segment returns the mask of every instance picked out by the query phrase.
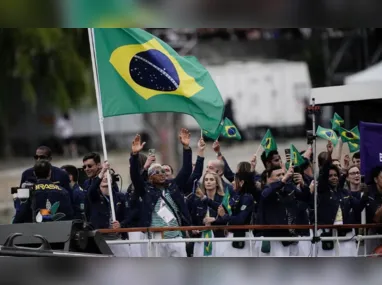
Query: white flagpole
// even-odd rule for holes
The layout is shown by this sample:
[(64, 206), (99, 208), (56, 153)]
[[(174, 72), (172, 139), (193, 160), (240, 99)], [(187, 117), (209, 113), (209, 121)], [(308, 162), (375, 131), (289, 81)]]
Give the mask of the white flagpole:
[[(100, 128), (102, 143), (104, 160), (106, 161), (108, 160), (106, 144), (104, 128), (104, 124), (103, 123), (104, 119), (103, 115), (101, 98), (100, 94), (100, 90), (97, 65), (95, 53), (96, 53), (95, 47), (94, 30), (93, 28), (88, 28), (88, 32), (90, 49), (91, 55), (93, 74), (94, 83), (96, 95), (97, 103), (97, 107), (98, 111)], [(116, 221), (114, 202), (112, 191), (111, 178), (110, 171), (107, 172), (108, 180), (108, 187), (110, 202), (111, 211), (112, 217), (112, 221)]]

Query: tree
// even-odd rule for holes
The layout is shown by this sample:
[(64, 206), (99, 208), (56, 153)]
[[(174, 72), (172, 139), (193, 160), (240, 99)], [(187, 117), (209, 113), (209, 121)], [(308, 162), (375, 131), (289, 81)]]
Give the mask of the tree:
[(8, 136), (10, 124), (16, 120), (15, 111), (25, 106), (34, 110), (36, 106), (38, 95), (54, 106), (64, 111), (80, 103), (85, 97), (93, 95), (93, 86), (92, 77), (88, 75), (91, 70), (89, 46), (86, 29), (62, 29), (58, 28), (42, 29), (24, 28), (26, 29), (0, 29), (0, 60), (1, 64), (0, 73), (0, 155), (10, 155), (10, 144)]

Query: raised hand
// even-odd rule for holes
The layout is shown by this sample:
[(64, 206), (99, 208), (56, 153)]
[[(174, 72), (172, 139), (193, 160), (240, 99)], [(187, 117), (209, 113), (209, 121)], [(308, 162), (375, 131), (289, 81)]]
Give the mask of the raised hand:
[(294, 173), (294, 169), (291, 165), (287, 171), (286, 175), (285, 175), (282, 180), (285, 184), (288, 180), (288, 179), (292, 177)]
[(110, 165), (108, 161), (105, 161), (102, 166), (102, 168), (98, 176), (101, 179), (103, 179), (104, 174), (110, 169)]
[(301, 186), (302, 188), (304, 185), (304, 181), (302, 175), (299, 173), (294, 173), (293, 175), (293, 179), (296, 184)]
[(330, 154), (332, 154), (333, 150), (334, 146), (333, 148), (333, 145), (331, 141), (328, 141), (327, 148), (327, 152)]
[(188, 148), (190, 143), (190, 133), (187, 129), (183, 128), (182, 128), (179, 134), (179, 139), (182, 144), (185, 148)]
[(349, 155), (345, 155), (344, 158), (344, 168), (347, 170), (349, 168), (350, 164), (350, 157)]
[(156, 159), (155, 155), (149, 155), (147, 158), (146, 163), (145, 161), (144, 169), (147, 170), (148, 170), (152, 163), (153, 163), (157, 160)]
[(132, 145), (132, 153), (135, 154), (139, 153), (143, 148), (146, 143), (145, 142), (141, 143), (141, 136), (137, 134), (134, 139)]
[(199, 151), (204, 151), (206, 147), (206, 144), (203, 138), (200, 138), (199, 142), (198, 140), (198, 147)]
[(219, 141), (216, 140), (216, 142), (215, 140), (212, 146), (213, 149), (215, 153), (219, 153), (220, 151), (220, 145)]

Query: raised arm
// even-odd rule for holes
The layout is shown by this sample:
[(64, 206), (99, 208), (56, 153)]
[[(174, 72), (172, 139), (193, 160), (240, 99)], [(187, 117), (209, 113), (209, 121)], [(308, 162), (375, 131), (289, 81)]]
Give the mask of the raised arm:
[(289, 168), (286, 174), (282, 179), (282, 180), (275, 182), (265, 186), (264, 190), (262, 191), (261, 196), (262, 199), (266, 199), (270, 197), (270, 196), (283, 188), (291, 177), (293, 176), (294, 171), (293, 167), (289, 167)]
[(178, 187), (183, 190), (186, 186), (188, 180), (192, 172), (192, 151), (190, 147), (189, 148), (190, 140), (190, 134), (188, 130), (186, 129), (181, 129), (179, 136), (179, 139), (183, 146), (183, 162), (182, 167), (179, 172), (175, 179), (175, 182)]
[(202, 176), (203, 172), (204, 164), (204, 152), (206, 145), (203, 139), (204, 138), (201, 138), (198, 143), (198, 155), (196, 160), (195, 167), (191, 175), (187, 181), (187, 183), (184, 190), (184, 195), (186, 196), (190, 194), (193, 190), (197, 181), (199, 181)]
[(145, 184), (144, 179), (140, 172), (140, 167), (138, 157), (139, 153), (143, 148), (145, 144), (145, 142), (141, 143), (141, 139), (140, 135), (136, 135), (133, 141), (132, 146), (132, 150), (130, 160), (130, 177), (135, 190), (133, 195), (143, 196), (145, 192)]
[(228, 181), (233, 182), (234, 180), (234, 175), (235, 175), (229, 166), (228, 162), (222, 154), (221, 151), (220, 143), (217, 141), (216, 140), (213, 144), (213, 149), (216, 154), (218, 159), (223, 161), (224, 163), (224, 176)]
[(99, 188), (104, 175), (110, 168), (110, 166), (108, 162), (106, 160), (103, 164), (102, 169), (98, 175), (98, 176), (94, 178), (87, 191), (87, 194), (90, 201), (93, 202), (99, 200), (100, 195), (99, 194)]

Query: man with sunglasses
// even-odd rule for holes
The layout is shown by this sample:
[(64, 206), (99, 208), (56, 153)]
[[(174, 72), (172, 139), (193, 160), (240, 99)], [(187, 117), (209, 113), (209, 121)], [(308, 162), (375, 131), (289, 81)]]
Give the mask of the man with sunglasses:
[[(88, 178), (84, 182), (82, 186), (83, 189), (87, 191), (90, 187), (92, 183), (101, 171), (102, 169), (101, 158), (99, 154), (95, 152), (91, 152), (83, 157), (83, 167), (84, 171)], [(116, 183), (112, 183), (112, 187), (114, 191), (119, 192), (119, 189), (117, 184)]]
[[(51, 170), (50, 181), (54, 184), (60, 186), (68, 191), (72, 198), (72, 191), (70, 185), (70, 180), (68, 174), (63, 170), (59, 168), (52, 165)], [(50, 162), (52, 161), (52, 152), (50, 148), (45, 146), (39, 146), (36, 151), (34, 158), (36, 162), (43, 160)], [(21, 178), (20, 187), (24, 183), (35, 177), (33, 167), (24, 171)]]
[[(188, 130), (182, 129), (179, 135), (179, 139), (183, 146), (183, 164), (181, 169), (175, 179), (167, 180), (165, 169), (159, 164), (152, 164), (148, 170), (148, 181), (144, 180), (140, 172), (139, 159), (139, 153), (143, 148), (146, 143), (141, 143), (141, 139), (139, 135), (136, 136), (132, 144), (132, 151), (130, 159), (130, 176), (135, 189), (132, 194), (134, 200), (142, 199), (142, 205), (140, 213), (141, 221), (143, 227), (174, 227), (190, 225), (190, 215), (182, 193), (191, 174), (192, 170), (192, 151), (189, 146), (190, 142), (190, 134)], [(187, 257), (185, 242), (175, 243), (158, 244), (160, 257)], [(165, 239), (182, 239), (182, 233), (179, 231), (172, 231), (155, 234), (148, 237), (153, 238), (161, 237)]]

